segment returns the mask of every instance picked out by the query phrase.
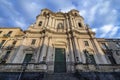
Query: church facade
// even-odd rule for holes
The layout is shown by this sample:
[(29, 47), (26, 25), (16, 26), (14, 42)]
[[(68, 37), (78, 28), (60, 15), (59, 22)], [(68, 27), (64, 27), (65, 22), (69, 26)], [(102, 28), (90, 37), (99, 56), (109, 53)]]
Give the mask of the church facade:
[(42, 9), (40, 14), (36, 17), (36, 20), (34, 24), (30, 25), (28, 29), (24, 31), (21, 29), (16, 27), (12, 28), (0, 28), (0, 43), (1, 41), (0, 48), (0, 71), (3, 72), (24, 72), (22, 71), (29, 72), (35, 72), (56, 73), (73, 73), (77, 71), (78, 72), (90, 72), (94, 71), (101, 72), (119, 72), (120, 70), (120, 39), (114, 39), (96, 38), (95, 36), (95, 32), (93, 32), (89, 26), (84, 23), (84, 19), (79, 13), (79, 11), (73, 9), (66, 13), (60, 12), (52, 12), (51, 10), (47, 9)]

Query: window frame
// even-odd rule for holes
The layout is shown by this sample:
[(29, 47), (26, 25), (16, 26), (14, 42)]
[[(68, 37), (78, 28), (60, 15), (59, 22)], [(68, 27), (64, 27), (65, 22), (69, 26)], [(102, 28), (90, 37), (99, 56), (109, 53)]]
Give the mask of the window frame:
[(84, 45), (86, 46), (90, 46), (89, 45), (88, 41), (84, 41)]
[(32, 39), (31, 44), (31, 45), (35, 45), (36, 41), (36, 39)]
[(78, 25), (81, 29), (82, 25), (81, 22), (78, 22)]
[(42, 21), (39, 21), (39, 22), (38, 26), (42, 26)]

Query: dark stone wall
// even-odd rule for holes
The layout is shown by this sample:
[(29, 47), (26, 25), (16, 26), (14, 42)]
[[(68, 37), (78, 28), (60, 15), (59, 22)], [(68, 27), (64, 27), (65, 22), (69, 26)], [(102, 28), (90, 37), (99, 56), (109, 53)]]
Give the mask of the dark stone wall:
[[(120, 72), (77, 72), (73, 74), (75, 78), (76, 76), (77, 80), (120, 80)], [(39, 72), (24, 72), (23, 74), (22, 72), (21, 78), (19, 80), (44, 80), (45, 77), (47, 80), (51, 80), (46, 78), (48, 77), (43, 76), (47, 73)], [(0, 80), (18, 80), (18, 79), (20, 75), (20, 72), (0, 72)], [(61, 75), (63, 76), (61, 77), (67, 77), (65, 76)], [(64, 80), (64, 78), (62, 79)], [(66, 78), (65, 80), (67, 80)]]
[[(44, 73), (40, 72), (25, 72), (23, 73), (22, 74), (20, 80), (40, 80), (44, 78)], [(19, 76), (20, 76), (21, 72), (0, 72), (0, 80), (18, 80)]]
[(76, 77), (77, 77), (81, 80), (83, 79), (84, 80), (120, 80), (120, 72), (77, 72), (75, 73)]

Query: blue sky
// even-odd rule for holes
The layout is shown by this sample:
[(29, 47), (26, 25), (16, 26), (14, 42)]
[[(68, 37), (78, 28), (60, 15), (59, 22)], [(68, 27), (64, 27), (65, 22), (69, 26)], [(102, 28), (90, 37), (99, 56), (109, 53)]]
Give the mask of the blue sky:
[(87, 24), (89, 24), (92, 29), (92, 30), (96, 32), (96, 37), (101, 38), (120, 38), (120, 0), (0, 0), (0, 26), (3, 27), (20, 27), (24, 30), (26, 30), (29, 26), (30, 25), (35, 22), (36, 18), (36, 16), (40, 13), (41, 9), (46, 8), (47, 8), (55, 12), (59, 11), (59, 9), (64, 12), (70, 11), (72, 9), (76, 9), (80, 11), (80, 15), (84, 17), (86, 25)]

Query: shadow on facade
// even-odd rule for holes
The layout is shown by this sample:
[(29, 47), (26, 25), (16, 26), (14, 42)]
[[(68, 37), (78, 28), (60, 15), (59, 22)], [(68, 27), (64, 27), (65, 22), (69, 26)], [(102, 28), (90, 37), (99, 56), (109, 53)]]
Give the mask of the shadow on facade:
[[(24, 46), (16, 48), (16, 49), (13, 55), (10, 55), (14, 57), (9, 57), (12, 59), (8, 59), (12, 61), (11, 63), (8, 63), (0, 64), (1, 71), (0, 72), (0, 80), (43, 80), (45, 79), (50, 80), (48, 76), (45, 75), (49, 75), (47, 71), (48, 69), (53, 70), (52, 76), (53, 74), (55, 78), (56, 76), (57, 75), (54, 75), (58, 73), (54, 73), (55, 57), (55, 47), (51, 46), (48, 47), (47, 45), (43, 45), (37, 48), (33, 46), (27, 47), (29, 46)], [(86, 57), (85, 60), (86, 63), (79, 62), (78, 56), (76, 55), (75, 50), (70, 50), (67, 52), (65, 51), (64, 55), (65, 55), (66, 68), (66, 72), (62, 73), (70, 77), (70, 73), (72, 76), (77, 78), (72, 80), (119, 80), (120, 78), (120, 72), (108, 72), (100, 71), (102, 72), (91, 70), (89, 69), (89, 65), (93, 65), (95, 68), (96, 70), (96, 64), (98, 68), (101, 65), (97, 65), (95, 62), (94, 56), (89, 55), (88, 52), (85, 52), (84, 56)], [(31, 60), (27, 62), (23, 62), (25, 61), (25, 54), (29, 54), (27, 53), (32, 54)], [(83, 70), (78, 70), (77, 71), (76, 66), (79, 65), (79, 67), (83, 67)], [(16, 58), (16, 55), (17, 57), (20, 53), (21, 56), (18, 57), (22, 58)], [(58, 80), (60, 80), (59, 79), (61, 75), (62, 74), (58, 74), (57, 76), (59, 75)], [(48, 68), (49, 66), (53, 66), (52, 69)], [(18, 61), (14, 63), (13, 63), (15, 59)], [(63, 79), (67, 76), (65, 76), (62, 75)], [(64, 79), (66, 80), (70, 80), (69, 77), (68, 79)], [(74, 60), (70, 60), (72, 59), (72, 56)], [(24, 65), (26, 67), (23, 69)], [(105, 66), (105, 64), (100, 64), (103, 65)], [(73, 56), (71, 55), (73, 52)], [(58, 63), (59, 65), (59, 61), (58, 59)], [(69, 55), (67, 54), (66, 53), (69, 53)], [(70, 70), (73, 69), (74, 71)], [(79, 49), (78, 52), (80, 52)], [(23, 54), (22, 56), (21, 54)], [(62, 61), (61, 59), (60, 61)], [(87, 73), (86, 71), (87, 69)], [(17, 50), (19, 51), (16, 51)], [(23, 61), (20, 61), (21, 60)], [(109, 68), (109, 65), (108, 66)]]

